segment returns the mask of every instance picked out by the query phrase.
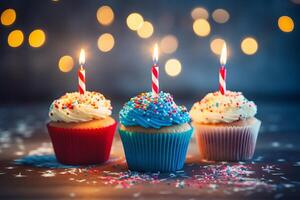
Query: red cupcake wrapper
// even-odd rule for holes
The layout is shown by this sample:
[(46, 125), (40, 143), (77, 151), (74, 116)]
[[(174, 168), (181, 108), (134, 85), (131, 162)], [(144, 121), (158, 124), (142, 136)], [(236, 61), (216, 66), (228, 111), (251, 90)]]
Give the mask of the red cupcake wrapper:
[(117, 122), (114, 123), (114, 124), (107, 127), (99, 128), (84, 129), (68, 128), (62, 128), (51, 126), (49, 122), (47, 125), (48, 131), (51, 138), (54, 150), (57, 160), (61, 163), (71, 165), (82, 165), (102, 163), (109, 159), (110, 152), (115, 131), (116, 130)]
[(215, 126), (217, 127), (202, 125), (195, 125), (195, 132), (200, 154), (201, 159), (217, 161), (236, 161), (247, 160), (252, 159), (254, 152), (257, 138), (261, 123), (258, 119), (257, 122), (252, 125), (244, 126), (223, 126), (225, 127)]

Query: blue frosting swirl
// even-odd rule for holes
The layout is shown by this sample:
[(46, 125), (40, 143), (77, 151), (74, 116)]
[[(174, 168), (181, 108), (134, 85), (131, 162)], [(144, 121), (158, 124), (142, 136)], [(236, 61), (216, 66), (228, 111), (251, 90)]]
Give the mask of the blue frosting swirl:
[(162, 127), (169, 126), (186, 123), (190, 121), (190, 117), (187, 110), (184, 106), (177, 106), (172, 97), (169, 93), (160, 92), (158, 98), (152, 97), (151, 91), (146, 93), (142, 93), (137, 96), (130, 99), (124, 106), (120, 112), (119, 116), (121, 124), (125, 126), (140, 126), (146, 128), (156, 128), (158, 129)]

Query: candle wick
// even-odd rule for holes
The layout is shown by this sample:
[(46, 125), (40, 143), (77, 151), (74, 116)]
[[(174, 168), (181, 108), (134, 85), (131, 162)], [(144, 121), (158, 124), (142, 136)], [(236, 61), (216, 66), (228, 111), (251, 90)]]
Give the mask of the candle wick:
[(83, 65), (80, 65), (80, 70), (84, 70)]

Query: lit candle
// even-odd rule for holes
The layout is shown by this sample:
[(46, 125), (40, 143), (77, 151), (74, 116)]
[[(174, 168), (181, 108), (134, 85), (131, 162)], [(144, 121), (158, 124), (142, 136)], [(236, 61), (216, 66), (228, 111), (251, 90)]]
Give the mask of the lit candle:
[(225, 66), (227, 58), (227, 52), (226, 43), (224, 43), (222, 49), (221, 53), (220, 60), (221, 67), (219, 71), (219, 90), (223, 96), (226, 92), (226, 70)]
[(85, 60), (85, 52), (82, 48), (80, 52), (79, 61), (80, 67), (78, 71), (78, 89), (80, 94), (84, 94), (86, 90), (85, 74), (85, 70), (83, 64), (84, 66)]
[(158, 58), (158, 46), (159, 45), (155, 44), (153, 54), (153, 64), (151, 72), (152, 70), (152, 93), (153, 97), (158, 97), (159, 93), (159, 75)]

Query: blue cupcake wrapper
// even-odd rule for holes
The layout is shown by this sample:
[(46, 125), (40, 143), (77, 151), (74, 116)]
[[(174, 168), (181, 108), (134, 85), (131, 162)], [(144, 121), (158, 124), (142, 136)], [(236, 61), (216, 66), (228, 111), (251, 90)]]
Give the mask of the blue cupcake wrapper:
[(185, 132), (171, 133), (148, 133), (132, 132), (126, 131), (119, 129), (119, 131), (123, 145), (128, 166), (129, 169), (134, 171), (155, 172), (159, 171), (162, 172), (167, 172), (179, 170), (183, 168), (189, 143), (193, 131), (193, 127), (191, 129)]

